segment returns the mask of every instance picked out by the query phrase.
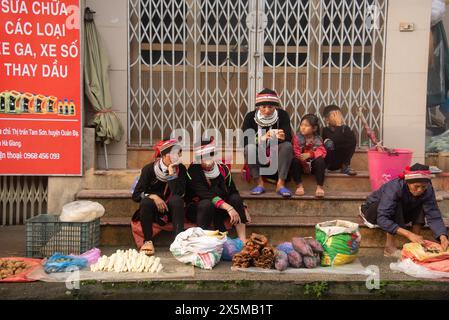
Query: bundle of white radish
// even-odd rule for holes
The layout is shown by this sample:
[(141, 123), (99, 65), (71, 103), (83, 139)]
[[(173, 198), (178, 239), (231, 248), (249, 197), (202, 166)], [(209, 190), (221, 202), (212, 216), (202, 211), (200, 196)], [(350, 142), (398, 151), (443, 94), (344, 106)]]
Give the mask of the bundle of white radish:
[(106, 271), (107, 272), (146, 272), (155, 273), (159, 272), (164, 268), (160, 262), (160, 258), (152, 256), (150, 257), (133, 249), (130, 249), (126, 251), (122, 250), (118, 250), (113, 254), (109, 257), (103, 255), (95, 264), (91, 265), (90, 270), (94, 272)]

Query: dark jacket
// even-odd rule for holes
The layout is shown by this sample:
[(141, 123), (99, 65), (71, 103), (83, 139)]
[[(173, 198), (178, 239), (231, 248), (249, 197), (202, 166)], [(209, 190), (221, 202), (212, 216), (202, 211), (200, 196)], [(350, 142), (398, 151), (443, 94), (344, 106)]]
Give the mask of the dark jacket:
[(141, 174), (136, 186), (132, 195), (132, 199), (137, 202), (140, 202), (145, 197), (145, 194), (154, 194), (158, 195), (162, 199), (167, 200), (172, 195), (176, 195), (182, 197), (184, 197), (186, 189), (186, 185), (187, 173), (186, 167), (181, 163), (178, 167), (178, 176), (176, 179), (165, 182), (158, 180), (154, 171), (154, 161), (153, 163), (148, 164), (142, 169)]
[(210, 186), (200, 164), (191, 164), (188, 170), (189, 180), (189, 188), (193, 198), (198, 197), (200, 201), (206, 199), (212, 201), (215, 206), (218, 207), (222, 201), (227, 201), (230, 195), (239, 193), (235, 185), (230, 171), (227, 166), (223, 164), (219, 164), (224, 175), (220, 174), (216, 179), (210, 179)]
[(335, 127), (335, 130), (333, 130), (329, 127), (324, 127), (322, 133), (323, 141), (327, 139), (331, 139), (334, 143), (336, 149), (341, 148), (352, 148), (356, 146), (356, 137), (354, 133), (351, 128), (346, 125)]
[[(285, 140), (278, 142), (281, 143), (287, 141), (291, 142), (292, 138), (292, 133), (290, 117), (286, 111), (282, 109), (277, 109), (278, 113), (278, 120), (273, 126), (264, 128), (267, 131), (271, 129), (283, 129), (285, 136)], [(246, 114), (243, 124), (242, 129), (244, 133), (249, 129), (254, 129), (256, 136), (256, 140), (258, 137), (258, 126), (254, 119), (256, 111), (255, 110)], [(256, 144), (256, 141), (248, 141), (248, 137), (244, 136), (244, 147), (248, 144)]]
[(431, 184), (422, 195), (418, 197), (414, 197), (409, 191), (404, 179), (397, 178), (384, 184), (377, 190), (372, 193), (367, 199), (366, 206), (379, 201), (377, 221), (377, 225), (383, 230), (391, 234), (395, 234), (400, 225), (394, 222), (394, 217), (398, 203), (401, 203), (403, 211), (411, 210), (422, 207), (426, 220), (436, 239), (443, 235), (447, 235), (447, 229), (444, 224), (441, 213), (437, 205), (435, 193)]

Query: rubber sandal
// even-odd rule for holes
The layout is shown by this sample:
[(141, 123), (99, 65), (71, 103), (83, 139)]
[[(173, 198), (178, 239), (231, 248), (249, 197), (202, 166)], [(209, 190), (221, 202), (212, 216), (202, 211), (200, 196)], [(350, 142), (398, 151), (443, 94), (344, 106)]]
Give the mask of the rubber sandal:
[(290, 190), (284, 187), (281, 188), (276, 192), (280, 195), (285, 198), (288, 198), (292, 196), (292, 194)]
[[(305, 194), (305, 192), (304, 187), (300, 187), (296, 189), (295, 194), (297, 196), (301, 196)], [(299, 189), (299, 193), (298, 191)]]
[(251, 190), (251, 194), (254, 195), (259, 195), (265, 192), (265, 189), (264, 188), (260, 186), (257, 186)]
[(353, 169), (348, 166), (346, 167), (340, 171), (342, 173), (350, 176), (354, 176), (357, 175), (357, 172), (353, 170)]
[(155, 251), (154, 246), (152, 242), (153, 241), (146, 241), (141, 248), (140, 251), (141, 252), (149, 256), (150, 256), (154, 255)]

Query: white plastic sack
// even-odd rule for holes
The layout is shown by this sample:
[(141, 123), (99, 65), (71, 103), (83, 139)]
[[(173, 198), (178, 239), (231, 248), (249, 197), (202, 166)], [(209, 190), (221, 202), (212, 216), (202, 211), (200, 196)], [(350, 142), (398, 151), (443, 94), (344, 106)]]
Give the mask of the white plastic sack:
[(431, 18), (431, 25), (433, 26), (440, 21), (443, 20), (445, 13), (445, 9), (446, 5), (444, 0), (434, 0), (432, 1)]
[(402, 272), (410, 276), (418, 278), (436, 279), (443, 278), (449, 278), (449, 272), (444, 272), (431, 270), (423, 266), (419, 265), (415, 263), (410, 259), (405, 259), (396, 263), (390, 263), (390, 270)]
[(65, 222), (89, 222), (94, 220), (103, 216), (105, 212), (105, 208), (100, 204), (96, 202), (84, 200), (82, 201), (77, 201), (71, 202), (63, 206), (62, 212), (60, 216), (60, 221)]
[(208, 231), (198, 227), (190, 228), (183, 232), (177, 235), (170, 247), (170, 251), (177, 260), (183, 263), (189, 264), (205, 269), (211, 269), (220, 261), (223, 250), (223, 246), (227, 239), (225, 234), (220, 233), (217, 231)]

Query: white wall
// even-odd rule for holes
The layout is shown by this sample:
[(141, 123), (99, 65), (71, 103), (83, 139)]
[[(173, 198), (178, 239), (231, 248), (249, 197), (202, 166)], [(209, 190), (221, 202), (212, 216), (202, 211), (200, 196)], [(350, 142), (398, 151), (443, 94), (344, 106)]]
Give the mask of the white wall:
[[(127, 164), (126, 154), (127, 136), (127, 51), (128, 44), (127, 35), (127, 0), (86, 0), (86, 6), (96, 12), (94, 19), (99, 33), (109, 58), (111, 64), (110, 69), (110, 81), (112, 96), (112, 110), (117, 114), (123, 125), (125, 133), (121, 141), (108, 146), (108, 152), (109, 166), (111, 169), (120, 168), (126, 168)], [(98, 150), (97, 168), (104, 168), (105, 164), (103, 148), (101, 146)]]
[[(384, 145), (395, 148), (406, 148), (414, 150), (414, 161), (424, 162), (425, 154), (425, 139), (427, 78), (430, 25), (431, 0), (394, 0), (389, 2), (387, 28), (386, 59), (384, 106)], [(415, 24), (415, 32), (399, 32), (399, 22), (411, 22)]]

